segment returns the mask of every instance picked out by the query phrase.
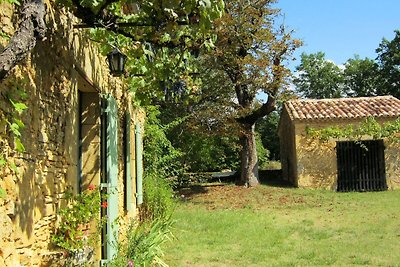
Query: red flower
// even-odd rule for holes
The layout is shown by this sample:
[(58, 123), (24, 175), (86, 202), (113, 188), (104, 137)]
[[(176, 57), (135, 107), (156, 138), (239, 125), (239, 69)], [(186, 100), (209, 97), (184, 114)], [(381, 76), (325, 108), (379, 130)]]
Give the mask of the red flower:
[(95, 188), (95, 185), (91, 184), (88, 186), (88, 189), (92, 191), (95, 190), (96, 186)]
[(108, 205), (107, 201), (103, 201), (101, 204), (102, 209), (103, 208), (107, 208), (108, 206)]

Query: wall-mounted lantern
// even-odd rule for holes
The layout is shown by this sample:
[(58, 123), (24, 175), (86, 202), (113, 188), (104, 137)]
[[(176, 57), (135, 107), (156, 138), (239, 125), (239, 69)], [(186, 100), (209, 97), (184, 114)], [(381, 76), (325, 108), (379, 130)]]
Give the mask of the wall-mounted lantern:
[(108, 64), (109, 64), (110, 72), (113, 76), (120, 76), (123, 74), (124, 74), (125, 63), (126, 63), (127, 56), (122, 53), (121, 52), (119, 49), (116, 48), (111, 51), (111, 52), (107, 54)]

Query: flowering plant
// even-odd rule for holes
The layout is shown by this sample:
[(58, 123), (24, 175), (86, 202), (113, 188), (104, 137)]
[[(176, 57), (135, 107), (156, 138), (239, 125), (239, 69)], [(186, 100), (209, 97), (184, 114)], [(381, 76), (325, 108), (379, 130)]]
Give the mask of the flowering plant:
[(67, 207), (63, 208), (58, 213), (60, 219), (60, 223), (55, 233), (52, 238), (53, 242), (58, 246), (70, 251), (76, 251), (83, 248), (85, 246), (92, 246), (97, 240), (97, 230), (93, 231), (90, 226), (94, 224), (98, 230), (100, 230), (106, 219), (101, 217), (101, 208), (107, 207), (106, 196), (100, 192), (100, 190), (91, 184), (87, 189), (78, 194), (74, 194), (70, 192), (66, 192), (66, 199), (68, 203)]

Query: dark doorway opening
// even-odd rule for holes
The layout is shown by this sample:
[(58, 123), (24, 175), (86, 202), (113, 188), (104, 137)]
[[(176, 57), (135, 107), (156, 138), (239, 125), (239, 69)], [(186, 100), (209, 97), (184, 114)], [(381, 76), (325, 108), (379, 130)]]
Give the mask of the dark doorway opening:
[(366, 141), (342, 141), (338, 142), (336, 147), (337, 153), (338, 178), (337, 187), (337, 191), (341, 192), (356, 191), (380, 191), (387, 190), (384, 154), (384, 145), (383, 140), (368, 140)]

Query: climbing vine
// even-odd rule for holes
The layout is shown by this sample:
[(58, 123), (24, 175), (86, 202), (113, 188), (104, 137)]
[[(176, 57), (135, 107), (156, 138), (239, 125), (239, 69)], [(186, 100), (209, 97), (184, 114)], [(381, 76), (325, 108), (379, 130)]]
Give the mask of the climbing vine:
[[(22, 130), (26, 127), (21, 118), (24, 112), (28, 108), (24, 101), (26, 100), (27, 96), (26, 92), (22, 89), (14, 85), (5, 95), (4, 103), (0, 109), (0, 144), (1, 148), (0, 155), (0, 173), (4, 173), (5, 169), (10, 169), (15, 174), (17, 174), (17, 168), (14, 162), (8, 159), (9, 150), (3, 149), (7, 146), (10, 146), (10, 142), (13, 143), (12, 148), (15, 152), (22, 153), (26, 150), (21, 140)], [(0, 187), (0, 198), (6, 198), (6, 191)]]
[(19, 5), (22, 3), (20, 1), (16, 0), (0, 0), (0, 4), (4, 2), (7, 2), (11, 4)]
[(309, 127), (306, 127), (306, 133), (309, 137), (320, 140), (325, 142), (331, 139), (335, 139), (344, 138), (355, 141), (360, 140), (366, 136), (369, 136), (375, 139), (388, 139), (396, 142), (400, 142), (400, 118), (396, 119), (397, 120), (391, 122), (387, 122), (383, 124), (378, 123), (373, 117), (367, 117), (361, 124), (357, 126), (353, 125), (349, 125), (344, 127), (334, 126), (321, 129), (317, 129)]

